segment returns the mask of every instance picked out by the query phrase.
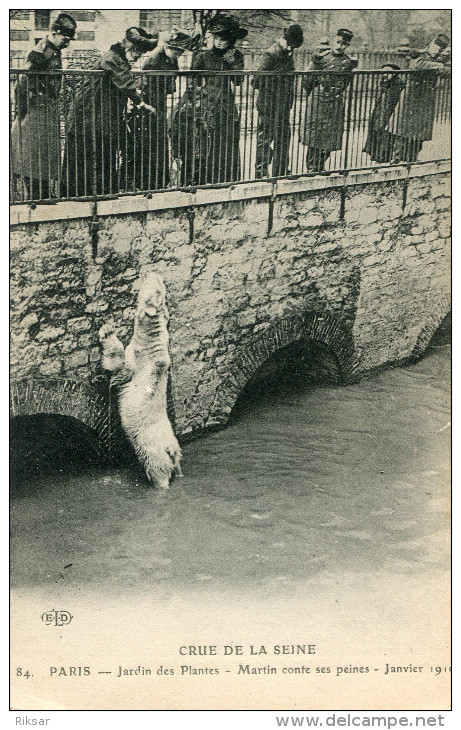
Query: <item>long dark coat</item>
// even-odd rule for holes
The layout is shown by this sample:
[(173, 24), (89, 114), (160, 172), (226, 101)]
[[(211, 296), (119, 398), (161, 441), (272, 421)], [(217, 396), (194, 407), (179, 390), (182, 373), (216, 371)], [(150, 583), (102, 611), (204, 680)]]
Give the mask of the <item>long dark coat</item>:
[(307, 101), (301, 127), (301, 139), (304, 144), (321, 150), (333, 150), (341, 148), (345, 119), (345, 92), (351, 81), (350, 72), (356, 67), (356, 62), (345, 53), (341, 55), (334, 55), (331, 50), (319, 53), (315, 53), (307, 69), (309, 71), (325, 71), (330, 70), (344, 73), (344, 75), (324, 75), (320, 76), (306, 75), (303, 79), (302, 85), (306, 92)]
[(387, 127), (388, 131), (401, 137), (423, 141), (432, 139), (436, 100), (436, 87), (439, 76), (450, 76), (451, 70), (442, 63), (432, 60), (428, 52), (425, 52), (417, 58), (410, 60), (409, 69), (419, 72), (408, 76), (405, 87), (402, 91), (397, 105)]
[(129, 97), (136, 104), (142, 100), (137, 88), (139, 81), (133, 75), (122, 44), (114, 44), (109, 51), (98, 59), (94, 69), (104, 71), (103, 75), (86, 75), (72, 102), (67, 118), (67, 137), (62, 178), (62, 195), (67, 196), (82, 196), (116, 192), (124, 187), (124, 180), (118, 180), (118, 156), (126, 153), (126, 108)]
[[(163, 75), (149, 75), (144, 77), (143, 94), (144, 101), (155, 108), (155, 114), (134, 107), (131, 115), (130, 126), (132, 122), (135, 132), (134, 139), (131, 148), (131, 159), (128, 163), (133, 165), (136, 187), (144, 190), (167, 187), (170, 179), (168, 139), (168, 110), (167, 106), (168, 96), (174, 94), (176, 83), (175, 76)], [(143, 65), (143, 71), (168, 71), (178, 73), (178, 63), (176, 58), (169, 58), (162, 47), (156, 49)]]
[[(223, 76), (214, 77), (198, 77), (192, 81), (173, 114), (171, 131), (173, 154), (182, 160), (183, 168), (181, 178), (182, 184), (195, 184), (216, 183), (234, 181), (240, 179), (239, 147), (240, 125), (239, 116), (235, 101), (234, 85), (241, 83), (239, 76)], [(244, 64), (243, 55), (236, 49), (229, 50), (223, 55), (214, 48), (198, 53), (190, 69), (198, 71), (240, 71)]]
[(363, 150), (368, 153), (374, 161), (382, 163), (391, 161), (393, 153), (395, 138), (394, 134), (386, 130), (387, 125), (392, 114), (399, 100), (401, 92), (405, 85), (405, 77), (396, 74), (392, 74), (391, 78), (385, 78), (380, 82), (377, 93), (375, 104), (370, 118), (366, 143)]
[(12, 170), (14, 174), (48, 182), (59, 178), (61, 158), (58, 101), (62, 80), (59, 76), (47, 76), (39, 72), (60, 70), (62, 66), (61, 52), (47, 39), (40, 40), (28, 53), (24, 67), (36, 73), (20, 76), (15, 89), (16, 118), (13, 123), (11, 135)]
[(259, 114), (258, 119), (255, 167), (256, 176), (260, 177), (268, 175), (268, 167), (272, 160), (272, 175), (284, 175), (288, 172), (290, 142), (291, 138), (290, 116), (294, 98), (294, 86), (296, 82), (293, 74), (294, 68), (293, 53), (276, 42), (263, 53), (259, 69), (263, 72), (276, 72), (275, 75), (260, 76), (255, 74), (253, 84), (255, 88), (259, 90), (256, 105)]
[(295, 81), (292, 73), (295, 69), (293, 58), (293, 53), (283, 48), (277, 41), (263, 53), (258, 71), (267, 72), (277, 72), (277, 76), (254, 76), (253, 86), (259, 91), (256, 107), (260, 115), (275, 118), (288, 115), (293, 103)]

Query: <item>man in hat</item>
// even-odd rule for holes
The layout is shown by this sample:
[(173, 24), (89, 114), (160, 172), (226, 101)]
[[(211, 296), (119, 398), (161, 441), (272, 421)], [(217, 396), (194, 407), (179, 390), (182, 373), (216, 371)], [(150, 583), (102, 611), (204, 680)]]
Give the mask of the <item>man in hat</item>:
[(119, 180), (118, 158), (126, 153), (127, 144), (126, 131), (126, 114), (128, 98), (136, 106), (151, 112), (155, 110), (143, 100), (139, 79), (132, 74), (131, 65), (143, 54), (154, 49), (157, 44), (157, 37), (147, 33), (143, 28), (129, 27), (121, 41), (111, 46), (109, 50), (98, 59), (94, 68), (105, 72), (103, 76), (86, 76), (77, 91), (69, 110), (66, 127), (67, 133), (61, 189), (63, 196), (82, 196), (120, 192), (131, 179), (125, 166), (124, 179)]
[(26, 69), (38, 73), (20, 76), (15, 89), (17, 115), (12, 130), (12, 169), (14, 177), (21, 187), (20, 197), (31, 199), (45, 199), (50, 197), (59, 178), (61, 162), (58, 99), (63, 79), (59, 76), (48, 76), (42, 72), (60, 70), (62, 66), (61, 50), (67, 47), (75, 35), (77, 25), (73, 17), (66, 13), (60, 13), (52, 24), (50, 32), (29, 51), (25, 64)]
[(399, 58), (399, 63), (402, 68), (408, 68), (409, 57), (411, 50), (410, 42), (408, 38), (402, 38), (400, 42), (396, 48), (394, 52)]
[(289, 148), (291, 138), (290, 113), (294, 98), (294, 88), (295, 80), (292, 74), (294, 70), (293, 51), (303, 45), (303, 32), (300, 25), (294, 24), (284, 29), (282, 36), (263, 53), (258, 72), (277, 72), (277, 75), (264, 75), (256, 74), (254, 78), (254, 87), (258, 94), (256, 104), (259, 114), (258, 121), (255, 175), (259, 178), (268, 176), (268, 169), (272, 159), (272, 176), (282, 176), (288, 174)]
[(436, 100), (436, 89), (438, 78), (442, 76), (449, 77), (451, 73), (451, 68), (443, 63), (441, 56), (443, 52), (449, 45), (449, 38), (440, 32), (423, 52), (414, 51), (410, 53), (409, 69), (418, 72), (407, 76), (405, 86), (402, 90), (398, 103), (386, 129), (396, 136), (394, 149), (393, 162), (411, 162), (416, 160), (422, 148), (424, 141), (432, 139)]
[(137, 129), (136, 144), (132, 152), (132, 160), (136, 187), (144, 190), (166, 188), (170, 182), (168, 140), (168, 118), (167, 105), (168, 95), (173, 95), (176, 87), (176, 79), (174, 75), (179, 71), (178, 58), (191, 47), (191, 35), (183, 30), (173, 28), (165, 37), (162, 45), (158, 46), (143, 64), (143, 71), (170, 71), (169, 75), (151, 75), (143, 76), (143, 94), (146, 102), (156, 110), (154, 114), (140, 110), (135, 112), (134, 123)]
[(357, 66), (357, 60), (348, 55), (346, 51), (353, 37), (353, 33), (348, 29), (340, 28), (337, 32), (330, 49), (314, 53), (307, 71), (331, 71), (343, 72), (344, 75), (309, 74), (304, 77), (302, 84), (308, 98), (301, 133), (301, 139), (308, 149), (306, 159), (308, 172), (318, 172), (322, 171), (328, 158), (333, 150), (341, 149), (344, 129), (345, 115), (345, 92), (351, 80), (350, 72)]

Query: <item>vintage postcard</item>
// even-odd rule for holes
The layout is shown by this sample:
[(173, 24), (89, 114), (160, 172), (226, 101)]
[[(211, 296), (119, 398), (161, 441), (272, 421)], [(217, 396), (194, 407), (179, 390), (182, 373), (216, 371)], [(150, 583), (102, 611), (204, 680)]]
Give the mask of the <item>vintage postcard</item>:
[(436, 727), (451, 706), (450, 526), (451, 272), (451, 11), (442, 9), (153, 10), (152, 9), (10, 9), (11, 545), (11, 708), (21, 720), (58, 710), (277, 710), (281, 726), (297, 714), (328, 713), (328, 726), (353, 724), (357, 712), (407, 717), (416, 711)]

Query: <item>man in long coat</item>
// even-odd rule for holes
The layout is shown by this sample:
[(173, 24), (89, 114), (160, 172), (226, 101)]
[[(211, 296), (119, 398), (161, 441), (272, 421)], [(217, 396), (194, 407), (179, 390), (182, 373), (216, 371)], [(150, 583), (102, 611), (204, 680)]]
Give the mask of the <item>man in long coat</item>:
[(124, 188), (124, 180), (118, 180), (118, 158), (126, 153), (127, 142), (126, 131), (126, 110), (128, 98), (136, 105), (149, 111), (154, 111), (142, 98), (139, 79), (132, 73), (130, 63), (137, 61), (142, 54), (154, 49), (157, 43), (157, 39), (141, 28), (130, 27), (122, 41), (111, 46), (109, 50), (97, 60), (95, 69), (104, 71), (103, 75), (87, 74), (76, 93), (67, 117), (67, 135), (64, 159), (61, 190), (63, 197), (88, 196), (95, 194), (115, 193)]
[[(137, 111), (133, 123), (137, 126), (136, 146), (132, 151), (136, 187), (145, 190), (167, 187), (170, 180), (168, 138), (168, 96), (174, 94), (176, 86), (176, 77), (172, 75), (150, 75), (143, 77), (143, 92), (145, 100), (155, 109), (155, 113), (150, 113), (143, 110)], [(143, 64), (143, 71), (168, 71), (176, 74), (179, 69), (177, 60), (190, 46), (192, 38), (187, 32), (174, 28)]]
[(327, 71), (342, 72), (344, 75), (334, 74), (309, 74), (304, 77), (302, 84), (308, 98), (301, 133), (302, 142), (308, 147), (306, 157), (308, 172), (319, 172), (324, 169), (326, 161), (333, 150), (341, 149), (344, 130), (346, 105), (345, 92), (351, 81), (350, 73), (357, 65), (357, 60), (350, 57), (346, 52), (354, 34), (348, 29), (341, 28), (337, 32), (331, 49), (314, 53), (307, 71)]
[[(381, 75), (376, 91), (376, 100), (369, 120), (367, 140), (363, 149), (369, 154), (372, 160), (381, 163), (389, 163), (392, 158), (396, 137), (390, 132), (386, 128), (400, 97), (401, 92), (406, 83), (405, 76), (393, 73)], [(382, 66), (382, 71), (399, 71), (400, 67), (391, 63), (387, 63)]]
[(396, 136), (393, 162), (411, 162), (416, 160), (424, 142), (432, 138), (436, 104), (436, 90), (438, 78), (442, 76), (450, 76), (451, 68), (445, 65), (440, 59), (442, 53), (449, 44), (449, 40), (447, 36), (441, 33), (433, 40), (425, 51), (411, 54), (409, 69), (418, 72), (407, 76), (407, 83), (402, 91), (397, 105), (393, 114), (388, 123), (387, 130)]
[(52, 24), (50, 33), (38, 42), (28, 53), (25, 64), (25, 68), (35, 73), (20, 76), (15, 88), (16, 118), (13, 124), (11, 136), (11, 165), (16, 187), (22, 188), (18, 192), (20, 198), (35, 199), (48, 199), (51, 195), (53, 186), (60, 177), (61, 158), (58, 100), (62, 83), (61, 76), (47, 75), (43, 72), (60, 70), (62, 66), (61, 50), (67, 47), (75, 35), (76, 21), (66, 13), (60, 13)]
[(284, 29), (282, 37), (263, 53), (259, 69), (262, 72), (277, 72), (276, 76), (263, 76), (255, 75), (253, 84), (255, 89), (259, 91), (256, 106), (259, 114), (258, 122), (255, 171), (257, 178), (268, 176), (268, 167), (273, 159), (272, 172), (273, 176), (287, 175), (289, 160), (289, 147), (291, 138), (290, 113), (293, 104), (295, 80), (292, 73), (295, 69), (293, 58), (293, 49), (301, 47), (303, 40), (303, 32), (301, 26), (294, 24)]

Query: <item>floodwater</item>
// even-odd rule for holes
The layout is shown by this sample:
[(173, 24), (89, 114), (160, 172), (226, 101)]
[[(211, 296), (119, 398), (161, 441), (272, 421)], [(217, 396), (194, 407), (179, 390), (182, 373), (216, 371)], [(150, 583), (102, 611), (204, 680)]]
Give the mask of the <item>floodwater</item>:
[[(256, 388), (239, 402), (228, 428), (183, 446), (183, 479), (176, 481), (168, 493), (151, 489), (132, 465), (114, 469), (90, 467), (18, 476), (12, 481), (11, 554), (12, 589), (24, 590), (63, 585), (72, 590), (96, 589), (123, 595), (133, 590), (153, 591), (167, 599), (176, 590), (207, 590), (240, 589), (264, 595), (301, 583), (352, 573), (427, 577), (449, 569), (450, 347), (444, 332), (433, 340), (423, 359), (412, 366), (390, 369), (346, 388), (326, 383), (314, 386), (307, 380), (285, 377), (278, 387)], [(79, 436), (71, 451), (75, 452), (83, 443)], [(59, 423), (50, 437), (56, 442)], [(62, 427), (65, 440), (72, 438)]]

